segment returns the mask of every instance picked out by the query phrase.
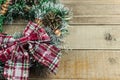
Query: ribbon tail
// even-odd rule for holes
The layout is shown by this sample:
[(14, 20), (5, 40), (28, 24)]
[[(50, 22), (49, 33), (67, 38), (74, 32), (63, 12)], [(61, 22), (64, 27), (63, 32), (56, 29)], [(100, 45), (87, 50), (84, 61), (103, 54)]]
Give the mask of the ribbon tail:
[(5, 49), (6, 50), (1, 50), (0, 53), (0, 59), (3, 63), (4, 62), (8, 61), (11, 57), (13, 51), (16, 46), (17, 45), (14, 45), (10, 47)]
[(29, 57), (28, 53), (21, 50), (21, 47), (19, 47), (15, 53), (15, 55), (12, 55), (13, 57), (5, 63), (4, 71), (4, 75), (7, 79), (8, 80), (28, 80), (29, 70)]
[(17, 45), (13, 42), (16, 40), (11, 37), (13, 36), (9, 36), (1, 35), (0, 33), (0, 60), (3, 62), (7, 62), (5, 61), (9, 60), (10, 56), (12, 52), (16, 46)]
[(31, 45), (30, 47), (30, 51), (33, 56), (35, 60), (47, 67), (48, 67), (51, 72), (56, 73), (58, 67), (60, 56), (61, 58), (61, 54), (59, 49), (52, 45), (47, 44), (43, 43), (39, 43), (41, 44), (36, 44), (35, 46)]

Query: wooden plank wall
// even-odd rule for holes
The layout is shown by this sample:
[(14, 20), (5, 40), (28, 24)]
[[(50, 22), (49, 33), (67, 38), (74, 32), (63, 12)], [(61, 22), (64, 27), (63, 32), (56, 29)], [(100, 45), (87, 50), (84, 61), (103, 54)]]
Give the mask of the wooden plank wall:
[[(67, 49), (72, 49), (67, 52), (67, 54), (63, 53), (64, 54), (62, 57), (58, 73), (56, 75), (50, 74), (48, 78), (42, 79), (45, 80), (120, 80), (120, 0), (61, 0), (62, 4), (63, 3), (72, 10), (74, 15), (72, 20), (70, 21), (70, 25), (69, 30), (70, 28), (70, 35), (65, 39), (67, 44), (63, 45), (67, 47)], [(5, 25), (4, 28), (4, 32), (8, 33), (12, 33), (11, 34), (17, 30), (22, 32), (23, 28), (21, 24), (17, 23), (18, 24), (10, 25)], [(41, 80), (41, 77), (37, 76), (39, 77), (35, 77), (29, 79), (31, 80)]]

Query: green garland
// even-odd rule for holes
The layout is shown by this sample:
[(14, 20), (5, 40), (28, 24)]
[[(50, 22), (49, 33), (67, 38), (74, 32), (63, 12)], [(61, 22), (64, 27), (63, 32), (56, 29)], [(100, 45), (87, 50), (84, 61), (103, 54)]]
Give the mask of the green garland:
[[(3, 28), (2, 30), (3, 21), (5, 17), (6, 16), (4, 16), (0, 14), (0, 32), (2, 32)], [(0, 7), (5, 1), (7, 0), (0, 0)]]
[[(15, 5), (10, 5), (7, 13), (5, 18), (5, 22), (8, 23), (12, 23), (14, 19), (18, 18), (18, 16), (21, 17), (21, 18), (29, 21), (30, 20), (34, 20), (35, 17), (34, 10), (31, 10), (31, 7), (32, 9), (35, 5), (34, 1), (33, 3), (30, 3), (28, 4), (24, 1), (26, 0), (21, 0), (15, 3), (13, 4)], [(48, 2), (50, 2), (55, 3), (59, 1), (57, 0), (38, 0), (37, 6), (38, 4), (39, 6), (39, 7), (43, 5), (43, 3)]]
[[(29, 21), (30, 20), (32, 21), (36, 19), (36, 18), (38, 19), (42, 19), (43, 21), (43, 25), (42, 25), (45, 29), (48, 34), (51, 38), (51, 44), (53, 44), (57, 46), (58, 47), (59, 47), (58, 44), (59, 46), (62, 42), (63, 37), (67, 34), (68, 34), (68, 28), (67, 30), (68, 24), (68, 22), (71, 17), (71, 15), (70, 10), (63, 5), (57, 0), (38, 0), (37, 4), (36, 5), (33, 1), (33, 3), (29, 3), (29, 4), (24, 1), (26, 0), (19, 0), (21, 1), (17, 1), (13, 4), (8, 7), (8, 10), (6, 14), (4, 15), (6, 16), (0, 15), (0, 32), (2, 32), (2, 26), (4, 23), (9, 24), (13, 22), (14, 20), (18, 18), (18, 16), (21, 18)], [(14, 38), (18, 38), (22, 37), (22, 33), (20, 31), (19, 33), (15, 33), (13, 36)], [(2, 74), (3, 70), (3, 68), (4, 64), (0, 62), (0, 74)], [(39, 63), (34, 62), (33, 63), (35, 63), (34, 68), (34, 69), (39, 68), (41, 68), (41, 65), (37, 64)], [(58, 37), (55, 33), (56, 30), (59, 30), (60, 31), (60, 35)], [(1, 0), (0, 3), (2, 4), (4, 0)], [(1, 76), (0, 76), (1, 79), (3, 77)], [(37, 70), (38, 72), (40, 71), (38, 70)], [(32, 65), (34, 64), (30, 64)], [(46, 23), (48, 24), (45, 24)]]
[(7, 0), (0, 0), (0, 5), (6, 1)]
[(0, 16), (0, 31), (1, 33), (3, 29), (2, 25), (3, 27), (3, 22), (5, 18), (5, 16), (1, 15)]
[[(57, 45), (61, 44), (61, 38), (67, 34), (68, 32), (68, 28), (67, 30), (68, 24), (68, 20), (67, 20), (70, 16), (70, 12), (68, 8), (64, 7), (63, 5), (59, 3), (55, 4), (49, 1), (48, 2), (44, 2), (42, 5), (34, 6), (31, 11), (36, 12), (34, 13), (36, 18), (40, 18), (44, 20), (43, 24), (44, 23), (47, 23), (47, 25), (44, 25), (45, 28), (52, 40), (51, 42), (57, 46)], [(55, 23), (51, 23), (56, 25), (54, 26), (57, 27), (59, 30), (60, 28), (61, 34), (61, 36), (56, 36), (52, 30), (51, 27), (51, 25), (49, 24), (52, 20), (48, 18), (50, 16), (47, 16), (47, 20), (45, 16), (48, 14), (50, 13), (48, 12), (52, 12), (55, 16), (56, 14), (60, 19), (61, 17), (61, 22), (57, 24), (57, 22)], [(50, 21), (47, 21), (48, 20)]]
[[(68, 19), (71, 17), (70, 10), (60, 3), (53, 3), (57, 0), (40, 0), (39, 4), (37, 5), (32, 5), (28, 11), (25, 11), (26, 6), (29, 6), (25, 4), (25, 1), (21, 1), (20, 3), (16, 3), (16, 4), (10, 6), (6, 15), (5, 19), (5, 23), (10, 24), (8, 23), (12, 23), (17, 17), (18, 19), (18, 15), (21, 18), (29, 21), (29, 20), (33, 21), (36, 18), (43, 19), (43, 26), (44, 26), (49, 35), (50, 37), (51, 35), (52, 43), (56, 45), (57, 45), (61, 43), (61, 39), (64, 35), (65, 36), (66, 33), (68, 33), (68, 28), (67, 30), (68, 23)], [(54, 24), (56, 28), (60, 30), (61, 34), (61, 36), (56, 36), (52, 30), (51, 26), (54, 26), (49, 24), (51, 24)], [(61, 20), (58, 24), (58, 21), (55, 22), (55, 20), (53, 23), (51, 22), (52, 20), (50, 18), (49, 13), (51, 13), (50, 15), (54, 15), (57, 17), (53, 19), (56, 20), (58, 17)], [(47, 25), (45, 24), (44, 23), (47, 23)]]

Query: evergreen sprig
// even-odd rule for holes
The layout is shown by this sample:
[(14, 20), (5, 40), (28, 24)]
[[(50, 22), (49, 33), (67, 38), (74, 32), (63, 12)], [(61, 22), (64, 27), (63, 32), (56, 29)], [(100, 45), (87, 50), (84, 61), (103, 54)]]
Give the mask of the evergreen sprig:
[(44, 19), (46, 14), (52, 11), (54, 13), (62, 19), (62, 23), (59, 25), (58, 25), (61, 32), (61, 36), (59, 36), (59, 37), (55, 35), (53, 31), (50, 27), (50, 25), (46, 26), (43, 25), (45, 28), (47, 32), (51, 38), (51, 43), (56, 45), (57, 46), (61, 44), (63, 36), (64, 37), (67, 33), (68, 35), (68, 28), (67, 30), (68, 25), (68, 21), (69, 17), (72, 17), (68, 15), (71, 15), (70, 10), (62, 4), (60, 3), (55, 3), (48, 1), (45, 2), (43, 2), (42, 5), (39, 5), (35, 6), (31, 9), (34, 13), (35, 14), (35, 18), (37, 18)]
[[(1, 33), (3, 29), (2, 28), (3, 23), (5, 16), (4, 16), (0, 14), (0, 31)], [(0, 7), (5, 1), (7, 0), (0, 0)], [(1, 11), (1, 7), (0, 9)]]

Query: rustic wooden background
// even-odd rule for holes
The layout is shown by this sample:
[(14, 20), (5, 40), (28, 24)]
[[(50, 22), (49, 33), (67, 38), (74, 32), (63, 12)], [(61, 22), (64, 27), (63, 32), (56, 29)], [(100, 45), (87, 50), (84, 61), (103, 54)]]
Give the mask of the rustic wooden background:
[[(120, 80), (120, 0), (61, 0), (62, 4), (63, 3), (72, 10), (74, 14), (73, 18), (70, 22), (70, 34), (66, 39), (67, 42), (66, 42), (65, 46), (67, 46), (67, 49), (72, 49), (67, 52), (67, 54), (65, 54), (62, 57), (58, 73), (55, 75), (51, 74), (48, 78), (42, 79), (45, 80)], [(13, 34), (16, 30), (20, 31), (24, 30), (22, 26), (26, 24), (16, 23), (16, 24), (10, 25), (5, 25), (4, 28), (4, 32)], [(41, 80), (40, 76), (31, 78), (31, 80)]]

